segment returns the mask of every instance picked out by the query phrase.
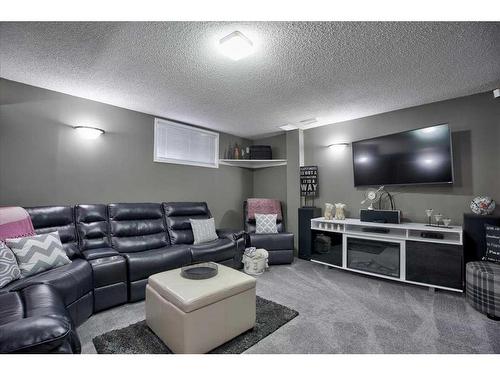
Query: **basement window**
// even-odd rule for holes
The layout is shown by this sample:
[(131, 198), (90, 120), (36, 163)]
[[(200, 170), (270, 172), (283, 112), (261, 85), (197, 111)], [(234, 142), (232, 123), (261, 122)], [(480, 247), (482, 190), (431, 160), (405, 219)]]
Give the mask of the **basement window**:
[(219, 140), (219, 134), (215, 132), (210, 131), (187, 125), (180, 124), (175, 122), (156, 118), (154, 124), (154, 162), (158, 162), (197, 166), (214, 168), (218, 168)]

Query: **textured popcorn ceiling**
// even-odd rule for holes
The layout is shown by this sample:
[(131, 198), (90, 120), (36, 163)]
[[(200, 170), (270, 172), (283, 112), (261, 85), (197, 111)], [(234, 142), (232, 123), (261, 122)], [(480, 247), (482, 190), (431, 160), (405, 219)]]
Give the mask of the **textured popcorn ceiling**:
[[(279, 126), (313, 117), (319, 118), (317, 126), (489, 90), (500, 85), (500, 23), (299, 23), (255, 22), (231, 23), (183, 22), (146, 23), (107, 23), (0, 23), (0, 75), (5, 78), (65, 93), (243, 136), (252, 137), (277, 131)], [(234, 30), (240, 30), (254, 42), (256, 50), (251, 56), (236, 62), (225, 57), (216, 50), (218, 40)]]

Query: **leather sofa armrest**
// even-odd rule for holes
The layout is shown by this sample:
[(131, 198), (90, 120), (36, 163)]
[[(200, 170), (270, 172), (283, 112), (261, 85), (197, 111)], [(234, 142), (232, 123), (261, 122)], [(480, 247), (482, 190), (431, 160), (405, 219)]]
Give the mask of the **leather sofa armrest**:
[(217, 229), (216, 232), (219, 238), (227, 238), (236, 241), (242, 238), (245, 234), (246, 233), (242, 230), (232, 229)]
[(114, 249), (110, 248), (99, 248), (95, 249), (87, 250), (81, 252), (83, 258), (88, 261), (103, 258), (105, 258), (113, 256), (120, 255), (120, 253)]
[(64, 344), (69, 342), (72, 353), (79, 353), (81, 349), (79, 340), (74, 332), (70, 321), (68, 317), (53, 315), (46, 315), (48, 316), (32, 317), (23, 319), (1, 326), (0, 331), (0, 353), (40, 353), (57, 352), (59, 347), (65, 348)]

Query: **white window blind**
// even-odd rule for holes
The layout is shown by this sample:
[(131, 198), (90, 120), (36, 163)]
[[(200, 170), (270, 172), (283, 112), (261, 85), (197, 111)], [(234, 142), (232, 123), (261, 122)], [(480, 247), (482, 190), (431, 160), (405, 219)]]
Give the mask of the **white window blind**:
[(160, 119), (155, 119), (154, 130), (154, 162), (160, 162), (189, 165), (218, 168), (219, 140), (219, 133), (201, 129), (191, 126), (179, 124), (171, 121)]

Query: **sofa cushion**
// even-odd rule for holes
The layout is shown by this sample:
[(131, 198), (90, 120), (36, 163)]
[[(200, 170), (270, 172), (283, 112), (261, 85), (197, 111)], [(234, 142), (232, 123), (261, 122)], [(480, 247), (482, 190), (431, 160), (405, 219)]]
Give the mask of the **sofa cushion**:
[(0, 288), (1, 288), (13, 281), (19, 279), (21, 274), (18, 264), (13, 252), (2, 242), (0, 240)]
[(206, 203), (204, 202), (164, 202), (163, 206), (165, 213), (167, 227), (170, 240), (172, 244), (193, 244), (194, 240), (190, 219), (207, 219), (211, 218), (211, 214)]
[(80, 251), (104, 248), (109, 248), (111, 245), (109, 237), (109, 232), (107, 212), (107, 206), (103, 204), (80, 204), (75, 206), (76, 227), (77, 229), (79, 241), (78, 242)]
[(292, 233), (282, 232), (284, 233), (270, 234), (259, 234), (253, 233), (249, 234), (250, 245), (259, 248), (263, 248), (269, 251), (276, 250), (286, 250), (294, 248), (294, 237)]
[(42, 283), (50, 285), (56, 289), (61, 295), (66, 307), (91, 291), (93, 287), (92, 278), (92, 269), (88, 262), (82, 259), (74, 259), (71, 263), (30, 277), (14, 281), (6, 286), (5, 289), (12, 290), (22, 288), (30, 285)]
[(166, 230), (164, 215), (161, 204), (151, 203), (116, 203), (108, 205), (108, 209), (112, 247), (122, 253), (140, 252), (164, 247), (170, 244)]
[(214, 218), (208, 219), (190, 219), (190, 222), (193, 234), (193, 244), (200, 244), (216, 240), (218, 236), (216, 232)]
[(65, 265), (71, 262), (64, 249), (59, 237), (58, 232), (50, 232), (52, 233), (43, 234), (27, 237), (22, 237), (11, 239), (6, 239), (7, 246), (13, 251), (23, 278), (38, 274), (45, 271)]
[[(255, 233), (256, 231), (256, 222), (255, 217), (251, 218), (249, 215), (248, 206), (248, 202), (244, 201), (243, 205), (244, 217), (244, 229), (246, 233)], [(285, 232), (285, 228), (284, 221), (278, 216), (277, 215), (276, 226), (278, 233)]]
[(0, 294), (0, 353), (80, 353), (80, 343), (73, 326), (72, 322), (58, 293), (48, 285), (33, 285), (18, 291)]
[(190, 245), (191, 253), (193, 262), (202, 262), (211, 261), (218, 262), (230, 259), (235, 257), (236, 253), (236, 247), (233, 241), (229, 239), (225, 238), (223, 239), (217, 239), (213, 241), (201, 244), (194, 245)]
[(264, 233), (278, 233), (277, 229), (276, 220), (277, 217), (276, 214), (260, 214), (256, 213), (255, 215), (256, 221), (256, 230), (255, 232), (259, 234)]
[(123, 256), (127, 259), (128, 267), (128, 275), (129, 281), (135, 281), (144, 279), (149, 277), (150, 275), (172, 269), (181, 267), (191, 263), (191, 254), (188, 246), (180, 245), (176, 245), (172, 246), (166, 247), (146, 251), (130, 253), (124, 253)]
[(34, 227), (37, 234), (44, 234), (57, 231), (64, 248), (69, 258), (72, 259), (79, 255), (76, 230), (74, 219), (74, 209), (70, 206), (45, 206), (41, 207), (26, 208), (27, 212), (29, 213)]

